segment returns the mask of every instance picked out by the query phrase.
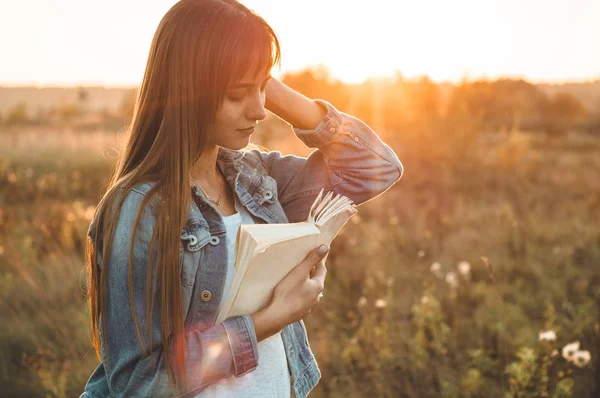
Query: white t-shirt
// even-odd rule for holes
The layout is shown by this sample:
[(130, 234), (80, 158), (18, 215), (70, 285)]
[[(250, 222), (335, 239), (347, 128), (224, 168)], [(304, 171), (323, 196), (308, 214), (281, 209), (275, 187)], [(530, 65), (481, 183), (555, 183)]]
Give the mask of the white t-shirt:
[[(291, 397), (290, 376), (284, 347), (280, 332), (268, 338), (258, 342), (258, 365), (256, 369), (239, 377), (233, 376), (227, 379), (223, 379), (214, 384), (210, 385), (195, 397), (199, 398), (230, 398), (234, 397), (255, 398), (272, 398)], [(238, 230), (241, 224), (254, 223), (249, 215), (242, 216), (239, 212), (233, 215), (222, 218), (226, 228), (226, 240), (228, 256), (227, 267), (227, 274), (224, 289), (224, 296), (229, 289), (234, 272), (236, 239)]]

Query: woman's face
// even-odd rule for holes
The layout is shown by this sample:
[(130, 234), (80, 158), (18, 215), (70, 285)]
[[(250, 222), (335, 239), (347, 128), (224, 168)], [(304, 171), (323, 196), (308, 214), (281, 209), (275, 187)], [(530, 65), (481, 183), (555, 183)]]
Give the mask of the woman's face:
[(251, 73), (247, 73), (240, 82), (229, 87), (226, 93), (223, 103), (217, 112), (216, 116), (215, 133), (213, 136), (214, 144), (233, 150), (238, 150), (247, 146), (251, 135), (257, 123), (265, 118), (267, 114), (264, 106), (266, 93), (265, 89), (270, 76), (261, 74), (253, 77)]

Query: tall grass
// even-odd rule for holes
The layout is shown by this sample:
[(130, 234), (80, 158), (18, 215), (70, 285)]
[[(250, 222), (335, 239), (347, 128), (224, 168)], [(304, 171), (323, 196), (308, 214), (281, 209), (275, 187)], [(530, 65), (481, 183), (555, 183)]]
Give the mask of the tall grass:
[[(558, 396), (593, 397), (600, 393), (600, 306), (600, 138), (580, 135), (556, 138), (512, 132), (481, 136), (467, 129), (459, 136), (437, 137), (384, 135), (406, 165), (404, 179), (382, 196), (364, 205), (335, 241), (329, 258), (325, 297), (306, 319), (310, 340), (324, 377), (312, 394), (317, 397), (455, 397)], [(34, 131), (0, 133), (0, 342), (0, 391), (7, 396), (77, 397), (97, 363), (89, 338), (87, 315), (83, 294), (83, 242), (93, 209), (104, 189), (116, 150), (121, 145), (115, 133), (82, 134)], [(272, 149), (289, 148), (291, 152), (298, 141), (288, 133), (266, 129), (256, 134), (258, 142)], [(581, 368), (563, 358), (561, 348), (577, 339), (592, 359)], [(539, 341), (539, 331), (554, 330), (556, 340)]]

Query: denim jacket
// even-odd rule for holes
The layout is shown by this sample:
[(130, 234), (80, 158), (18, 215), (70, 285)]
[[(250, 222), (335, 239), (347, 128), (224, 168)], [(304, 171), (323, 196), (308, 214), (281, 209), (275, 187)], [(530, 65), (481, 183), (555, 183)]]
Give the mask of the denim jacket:
[[(346, 196), (359, 205), (384, 192), (402, 176), (403, 168), (395, 153), (361, 120), (339, 111), (326, 101), (316, 99), (328, 111), (314, 130), (293, 129), (294, 133), (310, 148), (318, 148), (306, 158), (274, 152), (219, 150), (217, 164), (234, 192), (237, 209), (249, 212), (257, 223), (281, 223), (305, 221), (312, 203), (322, 188)], [(218, 212), (194, 186), (190, 191), (192, 198), (188, 219), (181, 232), (180, 258), (186, 338), (186, 369), (191, 390), (182, 397), (190, 397), (218, 379), (243, 375), (254, 370), (259, 363), (255, 330), (250, 315), (233, 316), (215, 326), (216, 317), (222, 300), (226, 271), (225, 226)], [(117, 224), (108, 268), (101, 268), (101, 272), (109, 272), (106, 309), (106, 331), (101, 348), (102, 361), (90, 377), (81, 398), (115, 397), (163, 397), (172, 396), (161, 346), (160, 294), (156, 294), (152, 315), (152, 355), (145, 356), (139, 343), (130, 305), (128, 285), (128, 266), (129, 246), (134, 220), (143, 198), (152, 186), (152, 182), (136, 186), (126, 197)], [(295, 398), (304, 398), (319, 381), (321, 374), (310, 348), (303, 320), (288, 325), (281, 331), (292, 382)], [(133, 258), (133, 290), (139, 333), (146, 347), (149, 343), (146, 314), (146, 291), (148, 251), (154, 225), (157, 201), (152, 199), (144, 211), (135, 236)], [(95, 219), (87, 233), (93, 240)], [(103, 360), (108, 351), (108, 361)]]

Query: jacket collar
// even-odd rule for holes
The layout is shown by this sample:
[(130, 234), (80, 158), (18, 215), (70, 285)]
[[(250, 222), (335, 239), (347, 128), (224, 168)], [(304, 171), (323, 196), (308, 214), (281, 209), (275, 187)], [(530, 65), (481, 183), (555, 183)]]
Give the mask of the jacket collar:
[[(249, 167), (248, 162), (244, 160), (246, 153), (242, 151), (237, 151), (219, 147), (217, 158), (217, 166), (234, 193), (243, 204), (247, 203), (257, 184), (262, 178), (256, 173), (256, 167)], [(195, 184), (192, 184), (192, 189), (196, 196), (200, 197), (205, 202), (200, 190)]]
[[(238, 176), (241, 172), (243, 168), (240, 161), (244, 158), (245, 154), (241, 151), (237, 151), (219, 147), (217, 157), (217, 166), (225, 178), (228, 184), (235, 190), (236, 181), (238, 180)], [(198, 196), (202, 198), (201, 192), (195, 184), (191, 184), (193, 192)]]
[(219, 147), (218, 150), (217, 158), (217, 162), (227, 163), (236, 162), (243, 158), (245, 154), (244, 152), (240, 151), (232, 150), (221, 147)]

